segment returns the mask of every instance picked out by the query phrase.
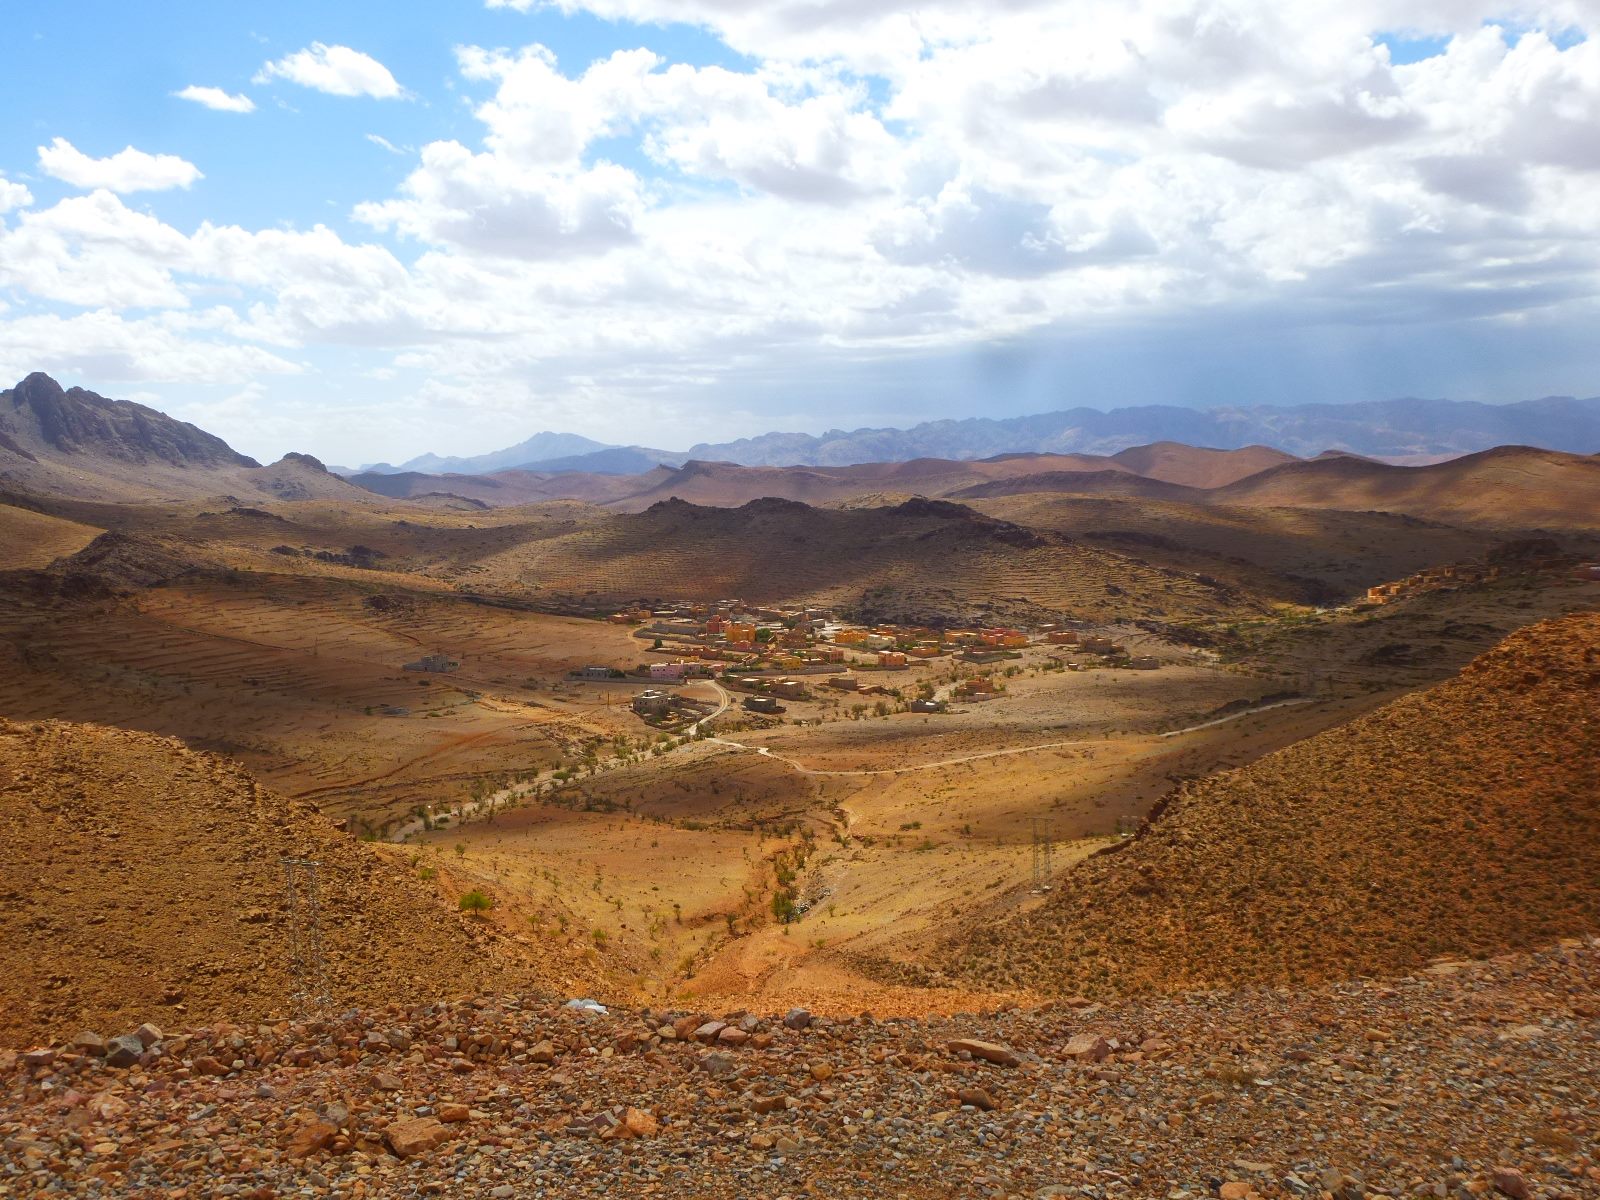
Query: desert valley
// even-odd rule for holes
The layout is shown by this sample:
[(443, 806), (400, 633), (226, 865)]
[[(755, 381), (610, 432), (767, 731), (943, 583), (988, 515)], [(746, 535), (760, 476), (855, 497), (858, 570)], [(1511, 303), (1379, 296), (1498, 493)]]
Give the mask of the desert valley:
[[(1509, 445), (1415, 466), (1356, 456), (1158, 444), (1116, 452), (783, 468), (692, 460), (639, 473), (336, 474), (305, 454), (261, 466), (195, 426), (34, 373), (0, 396), (0, 931), (0, 1192), (22, 1195), (749, 1195), (854, 1194), (887, 1171), (894, 1195), (1004, 1196), (1575, 1195), (1600, 1193), (1600, 457)], [(284, 861), (317, 863), (312, 891)]]

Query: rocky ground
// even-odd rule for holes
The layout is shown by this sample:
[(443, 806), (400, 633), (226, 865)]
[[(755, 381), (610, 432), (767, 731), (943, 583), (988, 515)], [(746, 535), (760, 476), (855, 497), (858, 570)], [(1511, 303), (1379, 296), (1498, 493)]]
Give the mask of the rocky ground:
[(1600, 614), (1576, 613), (1520, 629), (1450, 680), (1244, 766), (1187, 783), (1128, 841), (1057, 876), (1047, 902), (1012, 920), (980, 912), (944, 950), (945, 967), (962, 982), (1096, 996), (1252, 984), (1308, 984), (1360, 974), (1403, 974), (1442, 954), (1485, 955), (1600, 930), (1600, 664)]
[(1414, 976), (1294, 991), (1255, 989), (1093, 1005), (1075, 998), (1040, 1009), (917, 1021), (615, 1011), (601, 1015), (531, 998), (358, 1011), (317, 1019), (165, 1032), (150, 1026), (109, 1039), (90, 1031), (54, 1048), (0, 1052), (0, 1193), (7, 1196), (268, 1197), (868, 1196), (1081, 1197), (1571, 1197), (1600, 1195), (1600, 939), (1572, 939), (1545, 951), (1472, 963), (1441, 962)]

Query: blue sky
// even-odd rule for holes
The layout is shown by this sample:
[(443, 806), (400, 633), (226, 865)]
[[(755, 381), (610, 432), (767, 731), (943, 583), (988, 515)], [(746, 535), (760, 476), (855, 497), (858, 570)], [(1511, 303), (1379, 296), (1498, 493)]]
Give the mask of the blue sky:
[(1600, 67), (1587, 0), (1490, 6), (1474, 0), (1162, 0), (956, 4), (598, 0), (235, 5), (24, 2), (10, 4), (7, 120), (0, 124), (0, 375), (45, 368), (65, 381), (158, 405), (265, 459), (294, 448), (346, 463), (492, 450), (545, 427), (670, 448), (764, 432), (1139, 403), (1217, 404), (1358, 400), (1413, 394), (1497, 401), (1600, 390), (1593, 347), (1600, 224)]

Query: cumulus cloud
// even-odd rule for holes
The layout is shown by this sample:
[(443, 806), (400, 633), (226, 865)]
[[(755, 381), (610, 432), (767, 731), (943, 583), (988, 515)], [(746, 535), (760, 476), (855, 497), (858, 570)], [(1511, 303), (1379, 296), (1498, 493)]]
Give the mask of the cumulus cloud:
[(166, 154), (149, 154), (129, 146), (109, 157), (98, 159), (86, 155), (64, 138), (56, 136), (50, 145), (37, 148), (39, 167), (48, 175), (79, 188), (96, 189), (102, 188), (121, 193), (187, 188), (204, 176), (195, 165), (177, 156)]
[(255, 104), (247, 95), (230, 93), (220, 88), (210, 86), (190, 85), (174, 93), (175, 97), (191, 101), (217, 111), (236, 113), (249, 113), (255, 111)]
[(306, 48), (265, 64), (253, 79), (259, 84), (281, 79), (334, 96), (390, 99), (402, 97), (405, 91), (386, 67), (375, 58), (346, 46), (315, 42)]
[[(392, 241), (324, 228), (173, 227), (118, 200), (112, 182), (39, 211), (22, 185), (0, 182), (0, 273), (8, 299), (84, 307), (107, 329), (153, 330), (149, 361), (118, 368), (160, 374), (189, 341), (216, 376), (228, 345), (294, 364), (303, 352), (355, 355), (351, 380), (403, 380), (422, 430), (428, 408), (464, 412), (493, 394), (561, 416), (617, 406), (655, 412), (731, 380), (807, 412), (801, 384), (826, 371), (842, 395), (854, 376), (890, 392), (897, 371), (869, 366), (1004, 345), (1048, 346), (1074, 332), (1242, 328), (1459, 330), (1465, 321), (1531, 328), (1600, 298), (1600, 37), (1594, 0), (1004, 0), (1000, 3), (784, 0), (487, 0), (493, 8), (583, 10), (614, 21), (699, 24), (748, 58), (717, 67), (669, 61), (651, 28), (618, 27), (615, 53), (566, 62), (541, 45), (456, 50), (460, 114), (447, 135), (428, 142), (404, 124), (368, 140), (408, 159), (402, 181), (370, 190), (350, 215)], [(317, 43), (262, 70), (337, 95), (399, 96), (394, 76), (364, 54)], [(1386, 42), (1430, 39), (1429, 57), (1401, 63)]]
[(10, 181), (0, 174), (0, 215), (21, 208), (25, 208), (33, 202), (32, 194), (26, 186)]

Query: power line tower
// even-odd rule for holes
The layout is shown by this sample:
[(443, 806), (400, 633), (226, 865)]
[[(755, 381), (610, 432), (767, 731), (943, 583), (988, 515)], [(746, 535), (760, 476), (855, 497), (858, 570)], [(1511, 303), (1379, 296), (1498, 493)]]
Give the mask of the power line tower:
[(286, 857), (279, 860), (284, 869), (289, 932), (290, 967), (292, 979), (291, 1000), (297, 1014), (304, 1015), (327, 1007), (331, 1002), (327, 984), (326, 969), (320, 935), (320, 904), (318, 880), (319, 861)]
[(1053, 840), (1050, 820), (1041, 818), (1031, 818), (1032, 849), (1032, 889), (1036, 894), (1050, 891), (1050, 882), (1053, 877)]

